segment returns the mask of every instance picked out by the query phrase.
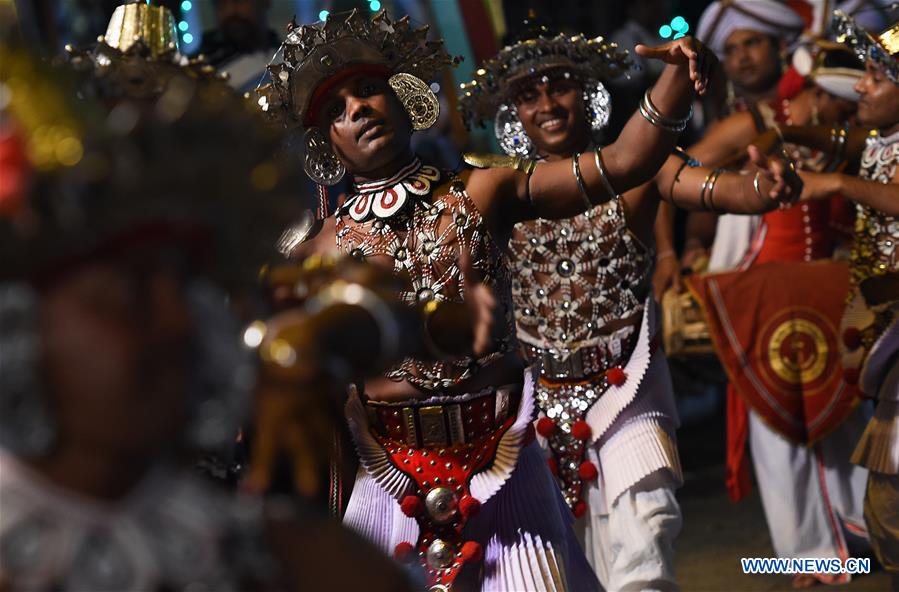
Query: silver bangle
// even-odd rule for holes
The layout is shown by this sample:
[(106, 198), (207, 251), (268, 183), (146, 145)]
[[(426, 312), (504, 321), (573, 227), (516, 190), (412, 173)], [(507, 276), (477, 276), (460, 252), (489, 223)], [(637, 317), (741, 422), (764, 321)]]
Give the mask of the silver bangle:
[(575, 153), (572, 158), (572, 171), (581, 193), (583, 199), (586, 205), (588, 210), (593, 208), (594, 206), (589, 197), (580, 170), (579, 159), (582, 153)]
[(675, 119), (664, 116), (653, 104), (650, 97), (650, 93), (652, 89), (648, 89), (644, 94), (643, 98), (639, 105), (639, 110), (641, 114), (649, 123), (666, 131), (674, 133), (680, 133), (685, 129), (693, 113), (692, 104), (687, 115), (681, 119)]
[(342, 281), (336, 281), (321, 291), (304, 305), (308, 315), (315, 314), (333, 305), (344, 304), (358, 307), (366, 311), (378, 327), (380, 342), (380, 349), (378, 363), (380, 367), (386, 367), (395, 362), (400, 350), (400, 336), (401, 332), (399, 323), (389, 306), (377, 293), (357, 283), (349, 283)]
[(597, 147), (594, 151), (594, 160), (596, 168), (600, 175), (603, 184), (611, 199), (616, 199), (619, 197), (619, 193), (615, 191), (607, 175), (601, 155), (601, 147)]

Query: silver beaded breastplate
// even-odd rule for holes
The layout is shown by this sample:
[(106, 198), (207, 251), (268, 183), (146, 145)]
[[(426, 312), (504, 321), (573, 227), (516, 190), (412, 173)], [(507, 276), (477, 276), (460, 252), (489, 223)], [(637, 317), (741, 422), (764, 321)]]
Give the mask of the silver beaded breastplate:
[[(858, 203), (857, 210), (855, 239), (851, 255), (852, 279), (856, 283), (873, 276), (899, 272), (899, 252), (896, 247), (899, 240), (899, 219)], [(892, 182), (899, 162), (899, 132), (884, 138), (870, 138), (862, 155), (860, 177), (872, 181), (886, 184)]]
[[(516, 225), (510, 245), (514, 269), (512, 288), (519, 338), (531, 356), (538, 350), (547, 350), (564, 358), (575, 350), (601, 342), (604, 336), (598, 331), (611, 321), (635, 316), (642, 312), (651, 277), (653, 251), (645, 246), (628, 230), (620, 200), (616, 200), (574, 217), (559, 221), (537, 220)], [(617, 359), (628, 355), (630, 351), (617, 351)], [(611, 359), (600, 365), (607, 366), (619, 361)]]
[[(423, 390), (431, 391), (457, 384), (473, 375), (476, 370), (516, 348), (510, 289), (510, 273), (505, 254), (489, 235), (480, 213), (467, 193), (463, 181), (454, 175), (421, 164), (417, 159), (391, 179), (360, 185), (337, 212), (336, 235), (338, 248), (352, 255), (393, 266), (396, 273), (408, 273), (413, 289), (402, 296), (409, 304), (431, 300), (462, 302), (464, 289), (458, 264), (459, 254), (463, 250), (470, 253), (473, 267), (493, 290), (505, 313), (509, 339), (500, 340), (496, 351), (480, 359), (468, 357), (435, 362), (407, 359), (386, 373), (387, 377), (397, 381), (405, 380)], [(446, 186), (448, 181), (450, 191), (436, 195), (431, 190)]]

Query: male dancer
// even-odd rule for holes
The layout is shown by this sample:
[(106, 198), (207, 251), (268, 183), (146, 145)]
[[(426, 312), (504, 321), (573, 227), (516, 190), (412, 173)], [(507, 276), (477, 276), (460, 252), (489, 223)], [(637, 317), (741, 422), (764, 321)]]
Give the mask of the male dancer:
[[(526, 358), (541, 369), (536, 388), (541, 416), (536, 428), (550, 446), (550, 465), (576, 518), (581, 541), (603, 587), (610, 590), (676, 589), (672, 546), (682, 521), (674, 490), (682, 481), (674, 434), (677, 418), (664, 354), (657, 351), (657, 327), (650, 280), (654, 255), (652, 228), (661, 195), (686, 207), (702, 207), (706, 198), (728, 197), (716, 206), (758, 213), (776, 204), (755, 194), (751, 177), (687, 165), (680, 157), (672, 156), (655, 179), (611, 202), (564, 221), (538, 220), (516, 224), (510, 243), (515, 273), (512, 286), (519, 335)], [(627, 54), (601, 40), (553, 35), (541, 27), (526, 31), (522, 38), (482, 66), (475, 81), (464, 86), (460, 104), (469, 124), (493, 119), (499, 144), (510, 154), (556, 162), (590, 149), (610, 118), (610, 97), (603, 84), (627, 69)]]
[(820, 174), (802, 173), (807, 182), (802, 199), (823, 199), (835, 191), (857, 203), (856, 235), (850, 260), (851, 290), (841, 328), (843, 359), (848, 379), (857, 381), (865, 393), (877, 399), (876, 410), (851, 459), (869, 470), (864, 507), (864, 515), (871, 541), (878, 559), (891, 576), (893, 589), (899, 589), (899, 515), (896, 504), (899, 497), (899, 366), (896, 355), (899, 338), (899, 253), (896, 248), (899, 238), (899, 113), (899, 24), (874, 38), (843, 13), (835, 14), (836, 29), (866, 64), (866, 74), (856, 87), (861, 96), (858, 112), (859, 123), (876, 128), (877, 133), (870, 138), (861, 155), (861, 168), (858, 177), (836, 173)]
[[(540, 164), (522, 159), (507, 159), (511, 167), (466, 171), (457, 176), (420, 163), (408, 147), (412, 130), (429, 127), (436, 118), (436, 99), (424, 83), (452, 61), (438, 42), (427, 42), (425, 30), (410, 31), (406, 18), (393, 23), (382, 11), (369, 19), (354, 11), (348, 16), (330, 15), (325, 23), (291, 28), (284, 47), (285, 63), (271, 66), (273, 91), (259, 98), (263, 108), (307, 129), (306, 171), (320, 184), (333, 184), (348, 170), (354, 177), (354, 191), (313, 241), (312, 248), (339, 249), (410, 274), (414, 288), (404, 296), (412, 303), (460, 299), (459, 258), (470, 258), (474, 270), (482, 274), (508, 312), (506, 334), (485, 357), (449, 358), (436, 364), (409, 358), (381, 379), (365, 382), (363, 398), (351, 397), (346, 408), (362, 464), (344, 521), (384, 549), (422, 564), (434, 589), (449, 589), (458, 578), (468, 586), (486, 589), (592, 589), (596, 581), (572, 539), (567, 511), (535, 444), (527, 445), (533, 406), (531, 382), (522, 387), (522, 369), (512, 324), (509, 285), (511, 281), (503, 250), (514, 223), (527, 219), (571, 216), (615, 196), (611, 187), (629, 188), (651, 178), (673, 147), (675, 130), (683, 128), (694, 89), (705, 91), (704, 53), (686, 38), (657, 49), (638, 48), (641, 54), (670, 62), (647, 99), (646, 109), (629, 122), (618, 141), (601, 152), (578, 155), (568, 161)], [(766, 192), (777, 182), (765, 181)]]

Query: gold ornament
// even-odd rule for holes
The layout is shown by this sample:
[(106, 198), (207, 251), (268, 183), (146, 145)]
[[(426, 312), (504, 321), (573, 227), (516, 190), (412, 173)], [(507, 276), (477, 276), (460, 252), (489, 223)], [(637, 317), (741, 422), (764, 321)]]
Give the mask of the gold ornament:
[(469, 153), (463, 153), (463, 160), (471, 166), (482, 169), (489, 168), (512, 168), (531, 176), (537, 165), (537, 161), (523, 158), (516, 156), (506, 156), (491, 154)]
[(440, 111), (439, 102), (435, 94), (423, 80), (411, 74), (401, 72), (390, 77), (388, 82), (399, 99), (410, 118), (414, 131), (429, 129), (437, 121)]
[(143, 44), (153, 58), (158, 58), (166, 53), (178, 50), (178, 36), (176, 30), (174, 17), (168, 8), (140, 3), (118, 5), (111, 18), (103, 41), (108, 45), (124, 53), (137, 43)]

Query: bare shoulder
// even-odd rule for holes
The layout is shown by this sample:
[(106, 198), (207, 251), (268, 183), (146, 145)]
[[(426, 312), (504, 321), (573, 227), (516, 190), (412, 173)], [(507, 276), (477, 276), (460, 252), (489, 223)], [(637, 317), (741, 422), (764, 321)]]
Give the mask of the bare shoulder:
[(322, 220), (318, 229), (302, 242), (292, 249), (289, 254), (289, 259), (295, 261), (300, 261), (314, 254), (322, 255), (335, 254), (338, 252), (336, 241), (336, 216), (330, 216)]

